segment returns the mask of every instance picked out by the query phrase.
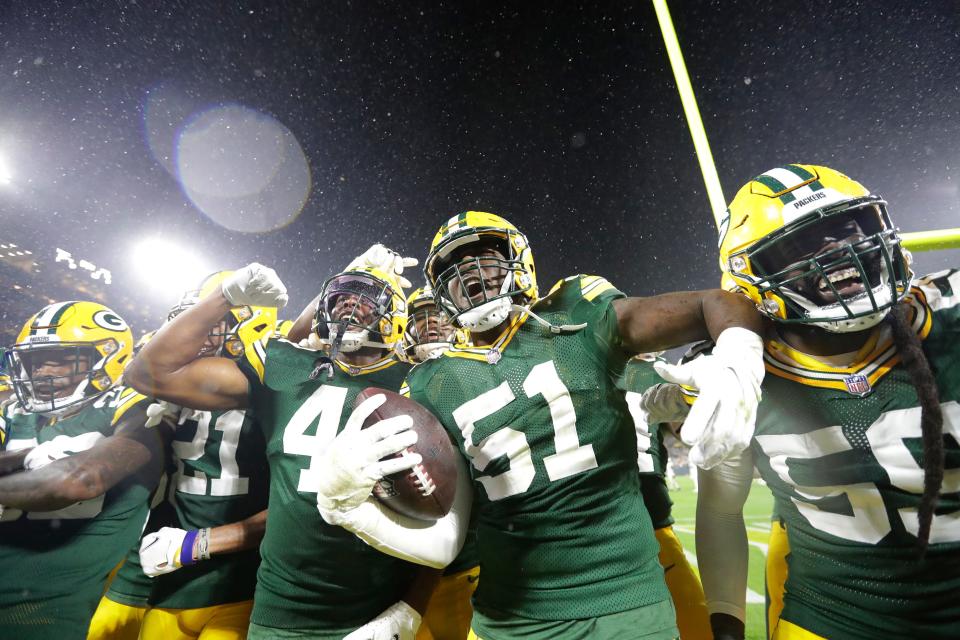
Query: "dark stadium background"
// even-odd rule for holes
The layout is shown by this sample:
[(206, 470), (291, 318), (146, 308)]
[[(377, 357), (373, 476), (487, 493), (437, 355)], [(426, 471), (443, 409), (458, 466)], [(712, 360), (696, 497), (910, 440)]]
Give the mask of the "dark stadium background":
[[(157, 325), (191, 273), (260, 261), (275, 267), (293, 292), (289, 318), (318, 291), (322, 280), (375, 240), (422, 259), (437, 225), (460, 210), (479, 209), (502, 213), (532, 239), (542, 287), (576, 271), (603, 274), (628, 293), (642, 294), (717, 285), (715, 231), (702, 181), (651, 3), (573, 3), (205, 2), (3, 2), (0, 8), (0, 334), (7, 345), (28, 316), (53, 299), (94, 298), (115, 306), (140, 333)], [(822, 163), (841, 169), (887, 197), (894, 218), (906, 232), (959, 225), (960, 17), (956, 2), (842, 1), (793, 4), (722, 0), (669, 3), (727, 200), (749, 177), (786, 162)], [(920, 273), (960, 263), (958, 250), (917, 255)], [(266, 216), (278, 229), (257, 232)]]

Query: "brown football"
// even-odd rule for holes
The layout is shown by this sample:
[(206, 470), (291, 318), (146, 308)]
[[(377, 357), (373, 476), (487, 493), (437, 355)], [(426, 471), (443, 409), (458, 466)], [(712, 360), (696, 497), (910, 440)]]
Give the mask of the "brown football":
[(451, 508), (456, 490), (456, 473), (455, 456), (459, 455), (446, 431), (434, 415), (417, 402), (392, 391), (371, 387), (359, 392), (354, 403), (354, 408), (366, 399), (377, 394), (384, 394), (387, 400), (365, 420), (363, 429), (381, 420), (400, 415), (410, 415), (413, 420), (412, 428), (418, 435), (418, 441), (407, 450), (418, 453), (422, 456), (422, 462), (410, 470), (387, 476), (375, 485), (373, 494), (382, 504), (399, 513), (419, 520), (433, 521), (445, 516)]

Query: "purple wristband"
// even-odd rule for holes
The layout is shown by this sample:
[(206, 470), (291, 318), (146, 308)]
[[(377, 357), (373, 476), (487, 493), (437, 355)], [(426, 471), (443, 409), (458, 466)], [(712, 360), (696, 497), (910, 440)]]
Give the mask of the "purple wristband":
[(193, 554), (194, 545), (199, 532), (198, 530), (193, 530), (186, 533), (181, 546), (180, 555), (180, 562), (181, 566), (186, 566), (194, 563), (195, 562)]

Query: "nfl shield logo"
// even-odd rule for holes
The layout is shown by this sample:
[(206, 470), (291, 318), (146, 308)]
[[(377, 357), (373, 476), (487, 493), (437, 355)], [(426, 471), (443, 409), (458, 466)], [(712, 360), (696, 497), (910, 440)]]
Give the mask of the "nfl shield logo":
[(867, 377), (860, 374), (854, 374), (844, 378), (844, 382), (849, 393), (859, 397), (863, 397), (869, 394), (873, 390)]

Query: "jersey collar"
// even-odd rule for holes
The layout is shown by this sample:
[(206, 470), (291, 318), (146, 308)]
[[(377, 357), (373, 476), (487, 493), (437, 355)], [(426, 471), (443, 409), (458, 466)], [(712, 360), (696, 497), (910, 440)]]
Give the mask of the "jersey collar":
[[(460, 357), (494, 364), (499, 360), (499, 356), (506, 348), (521, 327), (530, 317), (526, 310), (515, 317), (491, 345), (480, 347), (455, 345), (444, 353), (442, 357)], [(493, 354), (498, 354), (494, 359)]]
[(400, 362), (392, 356), (388, 356), (382, 359), (366, 365), (356, 365), (343, 362), (339, 360), (335, 360), (336, 365), (345, 373), (352, 376), (365, 375), (384, 370)]
[[(803, 353), (776, 339), (770, 339), (765, 343), (764, 358), (766, 371), (771, 374), (809, 386), (847, 391), (847, 378), (856, 375), (865, 376), (872, 386), (900, 362), (900, 355), (894, 345), (890, 328), (884, 323), (875, 328), (867, 341), (858, 352), (849, 366), (835, 366)], [(932, 325), (932, 312), (922, 291), (914, 287), (905, 301), (910, 306), (912, 327), (922, 341), (929, 335)]]

